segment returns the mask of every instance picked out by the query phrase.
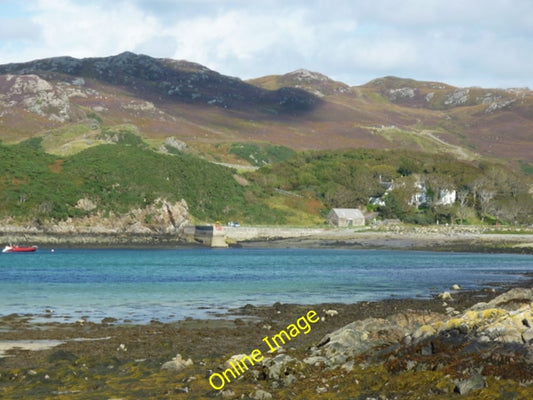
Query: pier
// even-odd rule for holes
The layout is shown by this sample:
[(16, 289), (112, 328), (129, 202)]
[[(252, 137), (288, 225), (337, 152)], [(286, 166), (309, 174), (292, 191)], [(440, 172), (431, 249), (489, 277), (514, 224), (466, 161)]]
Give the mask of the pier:
[(184, 231), (184, 235), (188, 241), (200, 243), (206, 246), (216, 248), (224, 248), (228, 247), (226, 240), (226, 234), (222, 226), (217, 224), (213, 225), (199, 225), (193, 226), (193, 225), (185, 227)]

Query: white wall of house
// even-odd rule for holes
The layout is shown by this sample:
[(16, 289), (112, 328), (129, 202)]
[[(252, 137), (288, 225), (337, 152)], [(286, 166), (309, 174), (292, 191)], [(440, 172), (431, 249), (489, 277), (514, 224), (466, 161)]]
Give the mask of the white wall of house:
[(453, 190), (443, 189), (439, 191), (439, 199), (437, 203), (437, 204), (442, 205), (452, 205), (455, 203), (456, 199), (456, 190)]

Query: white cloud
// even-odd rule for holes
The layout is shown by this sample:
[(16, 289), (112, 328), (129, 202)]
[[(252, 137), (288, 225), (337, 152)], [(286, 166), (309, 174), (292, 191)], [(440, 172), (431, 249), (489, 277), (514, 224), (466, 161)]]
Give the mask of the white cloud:
[(315, 28), (306, 23), (306, 11), (302, 10), (284, 9), (268, 15), (259, 15), (246, 10), (232, 10), (212, 16), (196, 18), (180, 22), (173, 28), (165, 32), (174, 37), (177, 43), (177, 48), (174, 57), (192, 60), (206, 65), (228, 70), (228, 66), (242, 65), (238, 70), (242, 72), (247, 71), (248, 77), (254, 76), (253, 68), (257, 68), (257, 60), (264, 60), (268, 63), (262, 65), (260, 69), (265, 70), (269, 66), (268, 59), (272, 63), (279, 63), (280, 51), (284, 54), (287, 61), (296, 57), (310, 57), (314, 54), (317, 34)]
[(533, 86), (530, 66), (533, 61), (533, 19), (533, 2), (517, 0), (357, 0), (274, 0), (259, 2), (244, 0), (128, 0), (111, 1), (53, 0), (29, 0), (25, 2), (2, 0), (0, 4), (0, 63), (21, 61), (63, 55), (79, 57), (112, 55), (128, 50), (159, 57), (169, 57), (201, 63), (224, 74), (248, 78), (306, 68), (320, 72), (350, 84), (361, 84), (371, 79), (386, 75), (402, 76), (417, 79), (438, 80), (461, 86)]
[(32, 18), (33, 22), (41, 27), (43, 34), (41, 38), (43, 49), (50, 55), (65, 55), (61, 53), (57, 54), (57, 51), (66, 52), (71, 56), (80, 57), (91, 55), (106, 55), (115, 53), (123, 50), (132, 49), (156, 33), (158, 28), (156, 18), (144, 14), (130, 3), (122, 1), (110, 2), (78, 2), (66, 0), (39, 0), (34, 7), (36, 16)]

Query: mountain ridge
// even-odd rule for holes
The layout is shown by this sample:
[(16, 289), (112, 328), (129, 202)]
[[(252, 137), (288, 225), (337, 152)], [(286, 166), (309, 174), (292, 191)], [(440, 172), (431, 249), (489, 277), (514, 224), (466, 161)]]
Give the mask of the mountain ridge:
[[(155, 96), (165, 96), (170, 100), (197, 103), (207, 102), (207, 104), (228, 108), (243, 107), (242, 103), (264, 101), (279, 112), (304, 110), (313, 106), (317, 99), (302, 91), (289, 88), (281, 88), (277, 91), (269, 92), (248, 84), (237, 78), (227, 77), (198, 64), (189, 62), (154, 58), (129, 52), (125, 52), (112, 57), (78, 59), (70, 57), (62, 57), (39, 60), (27, 63), (0, 65), (0, 73), (37, 74), (47, 72), (92, 78), (127, 88), (134, 93)], [(277, 101), (279, 106), (272, 104)]]
[(132, 126), (135, 133), (150, 141), (161, 143), (173, 136), (205, 156), (230, 162), (236, 160), (227, 150), (232, 143), (267, 143), (299, 150), (356, 148), (361, 147), (382, 149), (399, 147), (434, 152), (450, 152), (458, 157), (475, 159), (494, 158), (510, 162), (533, 163), (533, 93), (528, 89), (508, 89), (458, 88), (441, 82), (427, 82), (395, 77), (378, 78), (359, 86), (349, 86), (317, 72), (302, 70), (243, 81), (238, 78), (225, 76), (193, 62), (158, 58), (126, 52), (112, 57), (78, 59), (71, 57), (57, 57), (29, 62), (0, 65), (0, 139), (8, 143), (43, 136), (47, 142), (61, 142), (62, 149), (50, 146), (49, 150), (59, 154), (88, 147), (97, 142), (102, 127)]

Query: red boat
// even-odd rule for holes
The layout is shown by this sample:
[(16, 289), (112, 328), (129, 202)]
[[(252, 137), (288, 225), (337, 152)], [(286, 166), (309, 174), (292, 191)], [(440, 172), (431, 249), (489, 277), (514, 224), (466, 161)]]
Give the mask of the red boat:
[(18, 246), (8, 245), (2, 250), (3, 253), (7, 253), (26, 252), (34, 252), (37, 250), (37, 246)]

